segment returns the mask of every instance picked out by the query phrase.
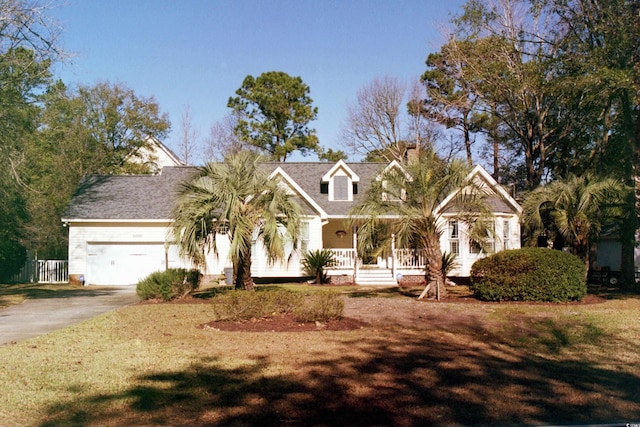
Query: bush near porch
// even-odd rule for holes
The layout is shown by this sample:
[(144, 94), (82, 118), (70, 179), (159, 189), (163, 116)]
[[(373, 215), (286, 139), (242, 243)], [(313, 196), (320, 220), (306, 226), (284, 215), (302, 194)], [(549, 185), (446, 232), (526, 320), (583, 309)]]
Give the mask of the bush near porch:
[(500, 252), (479, 260), (471, 268), (471, 288), (475, 297), (484, 301), (529, 301), (562, 302), (581, 300), (586, 294), (587, 289), (585, 265), (578, 257), (561, 251), (543, 248), (524, 248)]

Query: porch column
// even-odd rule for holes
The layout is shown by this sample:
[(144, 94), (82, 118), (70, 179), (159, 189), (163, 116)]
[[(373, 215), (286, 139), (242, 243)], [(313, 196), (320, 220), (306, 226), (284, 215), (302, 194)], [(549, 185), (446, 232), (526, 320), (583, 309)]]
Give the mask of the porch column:
[(352, 247), (354, 251), (353, 270), (353, 277), (354, 283), (355, 285), (357, 279), (358, 265), (357, 243), (357, 227), (352, 227)]
[(396, 274), (397, 270), (396, 266), (395, 241), (395, 233), (391, 233), (391, 244), (392, 264), (392, 275), (395, 281), (396, 278)]

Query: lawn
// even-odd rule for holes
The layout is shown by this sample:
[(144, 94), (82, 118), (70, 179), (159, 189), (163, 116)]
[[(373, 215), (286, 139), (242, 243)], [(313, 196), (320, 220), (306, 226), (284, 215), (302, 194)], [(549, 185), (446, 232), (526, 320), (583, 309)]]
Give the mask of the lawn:
[[(526, 425), (634, 422), (640, 421), (640, 298), (622, 295), (596, 304), (521, 304), (462, 302), (421, 302), (403, 295), (342, 289), (351, 307), (356, 306), (371, 319), (379, 316), (389, 320), (356, 330), (272, 333), (227, 332), (197, 327), (213, 319), (210, 304), (142, 304), (128, 307), (20, 344), (0, 347), (0, 425), (6, 426), (244, 425)], [(412, 322), (391, 322), (413, 316)]]

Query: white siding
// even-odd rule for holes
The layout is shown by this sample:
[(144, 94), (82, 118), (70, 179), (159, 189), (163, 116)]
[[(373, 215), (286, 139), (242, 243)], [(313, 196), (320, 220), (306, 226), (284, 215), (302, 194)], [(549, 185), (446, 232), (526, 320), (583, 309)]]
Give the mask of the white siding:
[[(465, 277), (470, 275), (472, 265), (479, 259), (486, 257), (487, 253), (471, 253), (469, 238), (468, 228), (464, 222), (458, 221), (459, 234), (458, 243), (459, 253), (457, 259), (457, 268), (452, 271), (450, 275)], [(520, 248), (520, 225), (518, 216), (514, 214), (500, 214), (495, 216), (495, 237), (494, 241), (495, 251), (501, 251), (505, 248), (504, 229), (504, 222), (507, 221), (509, 225), (508, 240), (507, 246), (511, 249), (516, 249)], [(441, 235), (440, 242), (442, 251), (449, 251), (450, 241), (447, 231)], [(452, 216), (446, 216), (441, 219), (442, 229), (446, 231), (448, 222)]]
[[(266, 251), (260, 241), (257, 241), (253, 247), (252, 256), (252, 275), (255, 277), (300, 277), (304, 275), (302, 264), (302, 254), (299, 247), (295, 252), (290, 244), (285, 251), (285, 259), (274, 263), (269, 263), (266, 255)], [(323, 248), (322, 235), (322, 223), (319, 217), (314, 217), (305, 219), (309, 225), (309, 243), (308, 250), (316, 250)]]

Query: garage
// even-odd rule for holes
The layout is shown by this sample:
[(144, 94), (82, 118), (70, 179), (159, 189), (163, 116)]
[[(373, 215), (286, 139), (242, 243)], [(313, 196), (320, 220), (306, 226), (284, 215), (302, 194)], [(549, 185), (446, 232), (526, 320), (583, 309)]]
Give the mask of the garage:
[(165, 270), (166, 261), (164, 243), (87, 243), (86, 274), (85, 281), (86, 285), (134, 285), (141, 279), (153, 272)]

